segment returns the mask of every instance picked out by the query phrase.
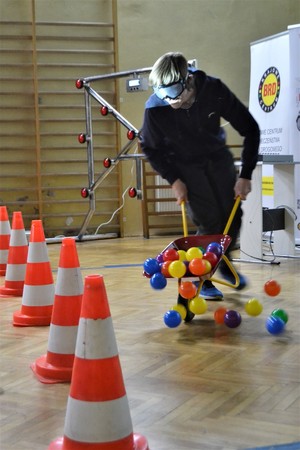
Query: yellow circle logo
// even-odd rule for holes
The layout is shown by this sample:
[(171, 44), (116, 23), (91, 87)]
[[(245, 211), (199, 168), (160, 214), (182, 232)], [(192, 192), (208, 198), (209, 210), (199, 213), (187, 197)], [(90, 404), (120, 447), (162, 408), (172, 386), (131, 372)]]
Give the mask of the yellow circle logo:
[(278, 69), (274, 67), (270, 67), (270, 68), (266, 70), (261, 79), (259, 85), (258, 94), (258, 98), (260, 106), (264, 112), (269, 112), (273, 111), (276, 106), (278, 102), (280, 91), (280, 75)]

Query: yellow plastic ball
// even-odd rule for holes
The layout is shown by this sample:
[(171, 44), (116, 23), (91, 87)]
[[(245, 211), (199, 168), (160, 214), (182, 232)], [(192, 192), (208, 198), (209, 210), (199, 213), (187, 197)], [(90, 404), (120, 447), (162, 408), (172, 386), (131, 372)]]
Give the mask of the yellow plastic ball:
[(212, 267), (212, 266), (210, 262), (208, 260), (204, 259), (203, 260), (203, 261), (205, 265), (206, 269), (205, 274), (209, 273), (210, 271), (211, 273)]
[(207, 303), (205, 299), (201, 297), (195, 297), (195, 298), (189, 301), (189, 308), (191, 312), (197, 315), (204, 314), (207, 310)]
[(186, 252), (183, 250), (178, 250), (179, 260), (182, 261), (186, 261)]
[(178, 312), (180, 315), (183, 321), (186, 318), (187, 312), (186, 308), (183, 306), (185, 305), (177, 304), (175, 305), (174, 305), (171, 309)]
[(190, 247), (186, 252), (186, 258), (189, 262), (190, 261), (195, 258), (202, 258), (203, 256), (203, 254), (200, 248), (196, 247)]
[(170, 275), (175, 278), (180, 278), (184, 276), (186, 272), (186, 267), (183, 261), (176, 260), (178, 261), (172, 261), (168, 269)]
[(251, 298), (245, 305), (245, 310), (247, 314), (254, 317), (260, 315), (263, 310), (263, 306), (259, 300), (255, 298)]

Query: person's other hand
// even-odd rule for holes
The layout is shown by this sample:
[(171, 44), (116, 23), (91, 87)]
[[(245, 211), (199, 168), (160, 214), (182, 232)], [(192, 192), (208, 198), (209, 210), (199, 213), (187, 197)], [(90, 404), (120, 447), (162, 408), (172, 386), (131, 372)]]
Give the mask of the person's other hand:
[(238, 178), (235, 185), (234, 190), (235, 194), (235, 198), (239, 196), (240, 196), (241, 200), (246, 200), (247, 195), (251, 192), (251, 180), (243, 178)]
[(174, 194), (177, 201), (177, 204), (180, 205), (183, 201), (187, 202), (188, 200), (187, 193), (187, 189), (185, 184), (179, 179), (178, 179), (171, 185)]

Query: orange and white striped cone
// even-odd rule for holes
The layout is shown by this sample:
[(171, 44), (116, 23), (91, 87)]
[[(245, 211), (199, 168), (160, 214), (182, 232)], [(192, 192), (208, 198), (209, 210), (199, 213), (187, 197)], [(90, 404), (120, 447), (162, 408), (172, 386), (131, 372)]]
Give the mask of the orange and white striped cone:
[(31, 229), (28, 254), (25, 276), (24, 287), (21, 310), (17, 311), (13, 314), (13, 326), (45, 326), (50, 325), (55, 292), (52, 272), (48, 256), (48, 252), (46, 244), (44, 232), (41, 220), (33, 220), (31, 224)]
[(8, 258), (9, 243), (10, 241), (11, 229), (6, 206), (0, 206), (0, 276), (5, 276)]
[(12, 224), (6, 271), (4, 286), (0, 287), (0, 296), (10, 296), (17, 297), (22, 296), (23, 292), (27, 258), (28, 252), (28, 243), (24, 227), (22, 215), (23, 214), (19, 211), (13, 213)]
[(53, 441), (47, 450), (149, 450), (146, 438), (141, 435), (133, 433), (131, 417), (120, 364), (115, 336), (103, 278), (99, 275), (90, 275), (85, 278), (84, 290), (76, 344), (75, 357), (69, 397), (67, 407), (64, 431), (64, 436)]
[(48, 341), (48, 348), (47, 353), (36, 360), (31, 366), (32, 370), (40, 381), (47, 384), (62, 382), (69, 382), (71, 379), (74, 360), (78, 326), (81, 308), (83, 289), (83, 284), (76, 247), (75, 238), (67, 237), (62, 240), (59, 263), (56, 282), (54, 302), (49, 334)]

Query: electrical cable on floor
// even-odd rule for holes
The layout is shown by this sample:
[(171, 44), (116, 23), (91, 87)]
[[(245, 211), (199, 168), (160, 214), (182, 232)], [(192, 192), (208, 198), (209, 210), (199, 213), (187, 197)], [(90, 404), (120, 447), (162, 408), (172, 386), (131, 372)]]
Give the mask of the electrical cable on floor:
[[(94, 234), (97, 235), (100, 228), (111, 223), (117, 213), (124, 207), (125, 203), (125, 196), (132, 184), (133, 176), (134, 163), (133, 162), (130, 172), (131, 174), (130, 183), (124, 191), (122, 195), (122, 203), (113, 213), (108, 221), (106, 222), (101, 223), (97, 228)], [(134, 152), (135, 154), (139, 148), (137, 146)]]

